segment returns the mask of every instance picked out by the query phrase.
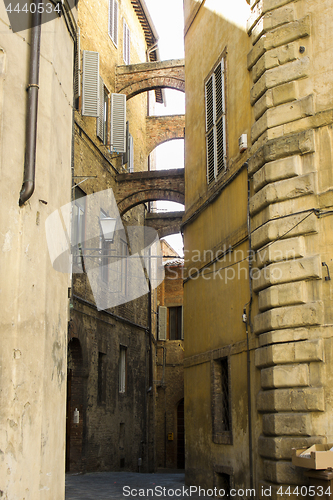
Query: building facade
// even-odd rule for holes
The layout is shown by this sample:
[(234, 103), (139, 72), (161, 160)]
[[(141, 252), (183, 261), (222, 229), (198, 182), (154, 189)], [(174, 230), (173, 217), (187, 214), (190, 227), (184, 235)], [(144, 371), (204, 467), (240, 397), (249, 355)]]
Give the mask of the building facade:
[(186, 126), (186, 211), (183, 224), (187, 274), (184, 284), (186, 473), (188, 483), (225, 488), (253, 488), (259, 498), (265, 488), (274, 495), (283, 493), (288, 485), (308, 484), (302, 470), (291, 464), (291, 449), (331, 440), (331, 372), (330, 368), (332, 321), (330, 268), (332, 248), (332, 88), (331, 69), (332, 37), (323, 34), (331, 31), (331, 19), (326, 15), (333, 2), (303, 1), (268, 1), (234, 2), (234, 9), (223, 2), (185, 1), (185, 42), (187, 107)]
[(50, 214), (71, 200), (72, 125), (73, 101), (73, 67), (77, 12), (73, 2), (63, 1), (60, 10), (51, 19), (31, 17), (35, 25), (29, 26), (26, 13), (9, 13), (4, 2), (0, 4), (1, 111), (0, 154), (2, 185), (1, 224), (1, 289), (2, 305), (1, 321), (0, 462), (0, 496), (7, 500), (16, 498), (64, 500), (65, 490), (65, 440), (66, 368), (69, 276), (53, 269), (48, 250), (45, 225)]
[[(80, 33), (77, 56), (77, 97), (76, 104), (73, 190), (77, 217), (73, 234), (81, 234), (83, 242), (74, 261), (69, 342), (67, 420), (67, 455), (66, 466), (68, 471), (114, 470), (151, 471), (155, 466), (155, 413), (153, 373), (155, 327), (151, 312), (154, 307), (154, 292), (146, 290), (136, 296), (125, 299), (132, 284), (129, 278), (130, 253), (136, 253), (134, 248), (138, 242), (144, 247), (146, 235), (138, 231), (130, 249), (128, 236), (134, 228), (143, 229), (147, 207), (142, 200), (133, 199), (135, 178), (139, 182), (148, 168), (148, 145), (147, 116), (154, 106), (154, 100), (163, 101), (161, 85), (125, 91), (137, 75), (138, 67), (146, 73), (158, 58), (157, 35), (144, 2), (135, 0), (101, 0), (96, 7), (83, 3), (78, 6), (78, 22)], [(90, 239), (88, 198), (109, 189), (116, 203), (117, 235), (113, 243), (107, 245), (99, 231), (98, 223), (95, 229), (95, 239)], [(100, 306), (90, 277), (95, 264), (100, 267), (98, 279), (101, 293), (109, 297), (114, 283), (120, 285), (118, 304)], [(100, 206), (96, 219), (110, 216), (110, 205)], [(116, 276), (108, 268), (109, 264), (118, 266)], [(85, 264), (80, 273), (81, 255)], [(125, 199), (125, 206), (120, 206), (121, 199)], [(111, 263), (113, 254), (118, 262)], [(142, 267), (136, 271), (143, 273)]]
[(183, 362), (184, 355), (183, 324), (183, 261), (166, 241), (162, 240), (161, 245), (164, 259), (165, 279), (157, 290), (157, 304), (158, 330), (156, 350), (156, 411), (155, 415), (156, 421), (156, 459), (158, 468), (177, 469), (184, 469), (185, 463), (185, 453), (184, 398), (184, 385)]

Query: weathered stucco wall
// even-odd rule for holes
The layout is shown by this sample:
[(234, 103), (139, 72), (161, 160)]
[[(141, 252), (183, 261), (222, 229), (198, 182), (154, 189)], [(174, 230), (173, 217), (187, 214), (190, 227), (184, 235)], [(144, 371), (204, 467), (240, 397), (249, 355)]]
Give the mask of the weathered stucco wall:
[[(332, 438), (332, 375), (330, 365), (332, 354), (332, 280), (326, 280), (332, 261), (332, 107), (332, 46), (332, 18), (326, 14), (333, 8), (330, 1), (259, 0), (251, 2), (252, 12), (246, 29), (239, 30), (239, 20), (248, 8), (245, 1), (239, 4), (239, 18), (231, 20), (225, 2), (219, 5), (220, 15), (215, 15), (217, 2), (185, 2), (187, 114), (186, 121), (186, 186), (185, 247), (192, 277), (185, 285), (185, 328), (191, 332), (191, 343), (185, 342), (185, 389), (187, 440), (187, 481), (212, 486), (222, 478), (230, 477), (233, 487), (250, 486), (247, 425), (245, 325), (241, 324), (242, 308), (250, 301), (249, 284), (243, 273), (237, 283), (237, 263), (251, 246), (253, 265), (250, 338), (252, 425), (254, 486), (258, 494), (262, 486), (281, 496), (280, 485), (307, 485), (305, 475), (291, 464), (291, 449), (321, 442), (330, 442)], [(227, 43), (227, 125), (228, 163), (227, 171), (210, 191), (206, 185), (204, 79), (210, 70), (205, 67), (205, 60), (214, 60)], [(213, 444), (209, 438), (216, 424), (211, 408), (215, 402), (216, 360), (229, 356), (229, 385), (232, 412), (233, 444)], [(251, 238), (248, 242), (246, 219), (247, 187), (246, 168), (236, 176), (241, 164), (237, 152), (236, 139), (244, 132), (248, 133), (249, 209)], [(203, 250), (219, 250), (218, 241), (225, 243), (226, 257), (215, 268), (224, 267), (224, 281), (209, 273), (211, 256)], [(204, 54), (203, 64), (196, 67), (198, 54)], [(205, 264), (208, 268), (197, 276), (194, 271)], [(248, 262), (242, 262), (242, 271), (248, 270)], [(216, 33), (215, 37), (204, 37), (208, 31)], [(197, 388), (197, 393), (189, 391), (192, 384)], [(239, 41), (233, 47), (228, 38)]]
[[(250, 139), (252, 112), (249, 100), (250, 77), (245, 67), (250, 44), (246, 29), (246, 15), (242, 14), (243, 2), (238, 2), (230, 8), (230, 2), (185, 2), (186, 113), (185, 158), (185, 173), (186, 197), (184, 223), (185, 264), (189, 279), (185, 276), (184, 292), (185, 382), (186, 474), (186, 483), (204, 487), (225, 487), (223, 481), (229, 478), (229, 486), (237, 488), (250, 487), (248, 413), (246, 325), (242, 322), (242, 314), (250, 299), (248, 253), (249, 249), (247, 223), (247, 172), (244, 164), (248, 153), (239, 153), (238, 138), (245, 132)], [(223, 53), (225, 54), (225, 87), (227, 167), (211, 184), (207, 185), (206, 170), (205, 104), (205, 82)], [(221, 383), (228, 385), (231, 431), (219, 432), (222, 403), (216, 402), (221, 392)], [(254, 354), (255, 340), (252, 335), (249, 340), (252, 384), (251, 403), (255, 404), (257, 376), (254, 372)], [(228, 377), (222, 383), (216, 374), (222, 359), (228, 359)]]
[(30, 34), (27, 30), (14, 34), (10, 29), (4, 3), (0, 7), (1, 29), (0, 38), (1, 56), (0, 155), (2, 183), (0, 265), (2, 270), (1, 301), (1, 332), (0, 455), (0, 496), (7, 500), (22, 498), (34, 499), (64, 500), (65, 420), (67, 321), (69, 276), (53, 270), (48, 253), (45, 231), (45, 220), (52, 212), (71, 200), (71, 161), (73, 42), (62, 18), (42, 25), (36, 167), (36, 187), (31, 199), (21, 208), (18, 203), (23, 177), (25, 142), (25, 128)]

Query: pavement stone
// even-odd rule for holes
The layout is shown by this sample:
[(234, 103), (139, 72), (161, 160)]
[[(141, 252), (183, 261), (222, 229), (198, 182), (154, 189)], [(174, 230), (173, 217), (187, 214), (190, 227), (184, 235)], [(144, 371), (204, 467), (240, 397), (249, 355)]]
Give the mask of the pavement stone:
[[(185, 487), (185, 474), (181, 471), (168, 473), (160, 472), (151, 474), (124, 472), (101, 472), (81, 474), (66, 474), (66, 500), (113, 500), (140, 499), (145, 500), (158, 499), (160, 500), (173, 498), (178, 499), (190, 498), (193, 500), (200, 497), (193, 492), (190, 496), (184, 493), (184, 488), (189, 494), (189, 487)], [(206, 497), (200, 496), (201, 500)]]

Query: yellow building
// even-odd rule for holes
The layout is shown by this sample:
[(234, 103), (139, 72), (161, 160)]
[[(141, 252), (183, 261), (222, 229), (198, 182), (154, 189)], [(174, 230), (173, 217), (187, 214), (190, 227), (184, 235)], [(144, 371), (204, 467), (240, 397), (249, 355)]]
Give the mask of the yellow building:
[(185, 1), (186, 112), (186, 211), (183, 225), (187, 274), (184, 286), (186, 472), (188, 484), (227, 489), (254, 488), (256, 497), (264, 497), (263, 488), (272, 495), (281, 494), (288, 485), (306, 484), (307, 478), (291, 462), (291, 449), (332, 440), (331, 372), (330, 368), (332, 325), (330, 265), (332, 261), (332, 115), (333, 103), (332, 80), (332, 35), (332, 20), (327, 14), (333, 2), (271, 0), (251, 1), (251, 7), (244, 1)]

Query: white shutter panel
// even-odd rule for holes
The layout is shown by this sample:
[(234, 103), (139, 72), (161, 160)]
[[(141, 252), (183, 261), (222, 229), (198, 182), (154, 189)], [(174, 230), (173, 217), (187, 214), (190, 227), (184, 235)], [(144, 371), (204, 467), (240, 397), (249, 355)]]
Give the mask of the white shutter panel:
[(158, 332), (158, 340), (166, 340), (167, 322), (167, 307), (163, 306), (159, 306), (158, 313), (159, 311), (158, 321), (159, 319)]
[(83, 71), (82, 94), (82, 115), (84, 116), (99, 117), (99, 52), (83, 51)]
[(129, 66), (130, 62), (130, 31), (128, 25), (127, 27), (127, 63)]
[(114, 0), (109, 0), (109, 8), (108, 27), (108, 32), (111, 39), (113, 40), (114, 36)]
[(130, 64), (130, 30), (124, 18), (123, 20), (123, 58), (126, 65)]
[(118, 44), (118, 2), (115, 0), (114, 1), (113, 22), (113, 41), (117, 48)]
[(76, 45), (75, 59), (74, 66), (74, 98), (77, 99), (81, 94), (81, 63), (80, 42), (80, 29), (79, 26), (77, 30)]
[(99, 79), (99, 115), (97, 119), (97, 135), (103, 142), (104, 138), (104, 84), (103, 80), (100, 76)]
[(127, 27), (125, 19), (123, 19), (123, 59), (126, 65), (127, 63), (126, 57), (127, 55), (127, 49), (126, 45), (127, 41), (126, 30)]
[(121, 154), (126, 152), (126, 94), (112, 94), (111, 97), (111, 150)]
[(129, 137), (129, 165), (128, 163), (129, 172), (132, 173), (134, 172), (134, 144), (133, 137), (131, 134)]

